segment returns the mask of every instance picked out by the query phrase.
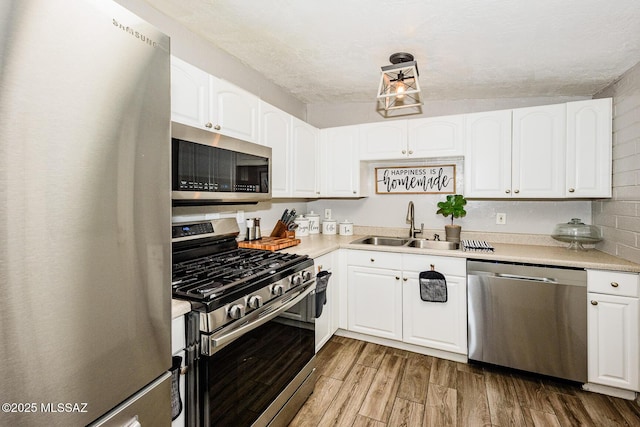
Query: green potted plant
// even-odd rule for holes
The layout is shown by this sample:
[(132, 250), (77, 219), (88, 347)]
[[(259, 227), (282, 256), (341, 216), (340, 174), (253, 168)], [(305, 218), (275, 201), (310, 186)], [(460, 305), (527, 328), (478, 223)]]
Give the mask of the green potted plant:
[(437, 210), (436, 214), (440, 214), (446, 217), (451, 216), (451, 224), (445, 225), (445, 230), (446, 240), (452, 242), (459, 243), (460, 241), (461, 225), (454, 225), (454, 219), (466, 216), (466, 212), (464, 208), (467, 202), (463, 195), (455, 194), (457, 195), (447, 195), (446, 200), (437, 203), (438, 210)]

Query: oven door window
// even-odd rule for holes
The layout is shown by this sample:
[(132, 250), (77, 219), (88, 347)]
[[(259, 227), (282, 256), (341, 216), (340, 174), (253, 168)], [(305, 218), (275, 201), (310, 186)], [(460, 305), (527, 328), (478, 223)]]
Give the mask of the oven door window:
[(201, 384), (203, 391), (202, 419), (206, 426), (249, 426), (256, 420), (313, 357), (315, 350), (315, 335), (312, 316), (302, 315), (309, 304), (309, 297), (282, 315), (245, 334), (210, 357), (203, 357), (200, 362)]

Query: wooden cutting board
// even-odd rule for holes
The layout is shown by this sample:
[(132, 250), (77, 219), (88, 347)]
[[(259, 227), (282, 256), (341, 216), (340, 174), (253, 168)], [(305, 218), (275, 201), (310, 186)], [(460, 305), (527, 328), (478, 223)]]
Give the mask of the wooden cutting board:
[(263, 237), (262, 239), (253, 241), (242, 241), (238, 242), (239, 247), (244, 248), (260, 249), (264, 250), (275, 251), (285, 248), (297, 245), (301, 242), (300, 239), (293, 238), (273, 237)]

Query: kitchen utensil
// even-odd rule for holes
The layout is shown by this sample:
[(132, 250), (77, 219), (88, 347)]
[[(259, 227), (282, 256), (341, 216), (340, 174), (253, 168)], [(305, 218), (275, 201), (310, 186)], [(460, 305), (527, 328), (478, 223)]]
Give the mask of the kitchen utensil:
[(573, 218), (567, 223), (563, 223), (556, 225), (552, 234), (552, 238), (559, 241), (569, 243), (568, 249), (577, 250), (587, 250), (583, 246), (583, 244), (596, 244), (602, 240), (602, 235), (599, 228), (595, 226), (585, 224), (578, 218)]
[(285, 209), (282, 216), (280, 220), (284, 223), (288, 216), (288, 209)]

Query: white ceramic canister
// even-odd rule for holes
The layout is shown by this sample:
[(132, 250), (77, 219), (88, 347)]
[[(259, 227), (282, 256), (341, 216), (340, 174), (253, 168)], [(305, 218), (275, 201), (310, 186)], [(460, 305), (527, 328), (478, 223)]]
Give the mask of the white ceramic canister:
[(323, 234), (330, 235), (335, 235), (337, 230), (337, 221), (332, 219), (327, 219), (322, 222)]
[(320, 232), (320, 215), (316, 214), (312, 211), (305, 216), (309, 219), (309, 234), (319, 234)]
[(295, 230), (296, 232), (296, 237), (307, 236), (309, 235), (309, 219), (304, 217), (305, 216), (301, 215), (297, 217), (294, 221), (298, 226)]
[(339, 234), (348, 236), (353, 235), (353, 223), (347, 220), (345, 220), (339, 224)]

